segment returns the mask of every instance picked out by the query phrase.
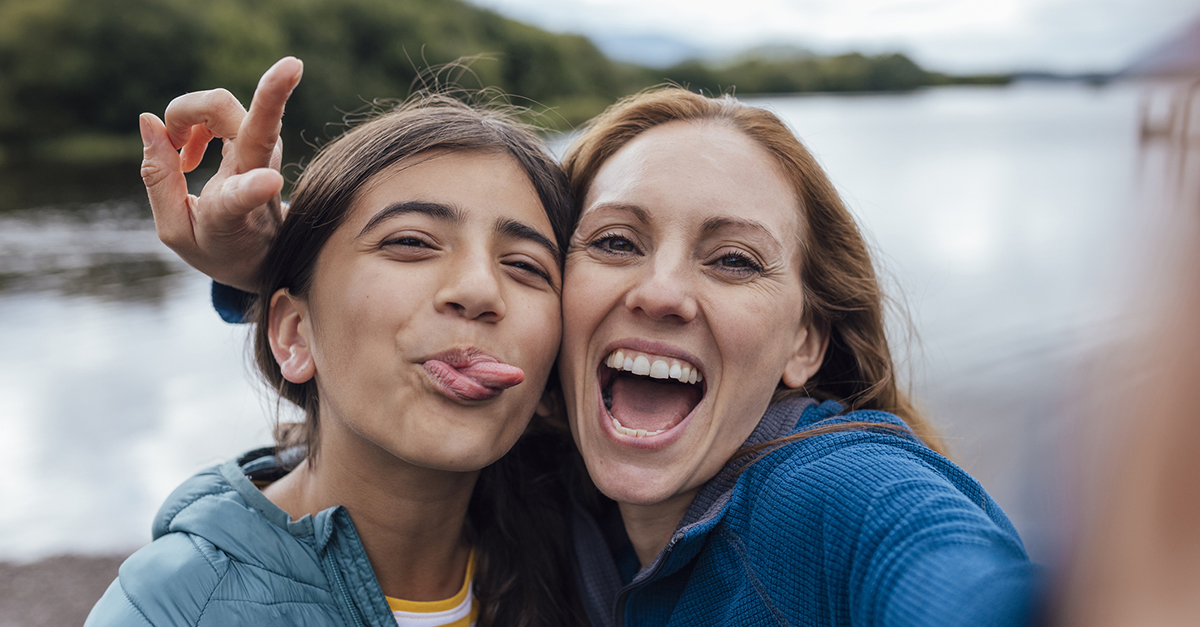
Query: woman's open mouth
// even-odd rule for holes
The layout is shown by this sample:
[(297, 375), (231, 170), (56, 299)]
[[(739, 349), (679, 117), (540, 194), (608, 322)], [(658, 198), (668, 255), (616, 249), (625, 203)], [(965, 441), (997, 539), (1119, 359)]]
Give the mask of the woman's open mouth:
[(697, 366), (685, 360), (626, 349), (618, 349), (610, 353), (599, 368), (599, 381), (602, 401), (609, 421), (617, 434), (637, 438), (651, 438), (665, 434), (683, 423), (703, 398), (705, 389), (704, 379)]

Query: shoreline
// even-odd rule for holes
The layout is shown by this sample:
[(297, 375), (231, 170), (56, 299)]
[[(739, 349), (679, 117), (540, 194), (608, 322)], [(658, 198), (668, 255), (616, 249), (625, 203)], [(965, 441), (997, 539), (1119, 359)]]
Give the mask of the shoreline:
[(83, 624), (92, 607), (116, 577), (121, 563), (129, 556), (128, 552), (101, 555), (61, 554), (26, 563), (0, 561), (0, 627), (45, 627)]

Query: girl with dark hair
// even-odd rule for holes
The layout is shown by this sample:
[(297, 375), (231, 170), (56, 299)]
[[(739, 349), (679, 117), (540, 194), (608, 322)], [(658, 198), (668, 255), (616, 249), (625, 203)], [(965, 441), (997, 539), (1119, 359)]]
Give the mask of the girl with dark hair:
[[(270, 386), (304, 411), (304, 423), (280, 430), (280, 444), (197, 474), (172, 493), (155, 519), (153, 542), (129, 558), (88, 619), (88, 625), (354, 625), (434, 627), (444, 625), (568, 625), (583, 622), (569, 567), (563, 484), (554, 479), (571, 451), (565, 428), (540, 417), (528, 427), (549, 377), (560, 340), (561, 255), (574, 218), (564, 177), (538, 138), (502, 111), (467, 106), (447, 97), (420, 93), (401, 106), (353, 128), (323, 148), (298, 181), (289, 210), (264, 260), (253, 314), (256, 363)], [(156, 143), (170, 151), (167, 129), (150, 115), (142, 120), (148, 155)], [(227, 165), (239, 145), (227, 146)]]

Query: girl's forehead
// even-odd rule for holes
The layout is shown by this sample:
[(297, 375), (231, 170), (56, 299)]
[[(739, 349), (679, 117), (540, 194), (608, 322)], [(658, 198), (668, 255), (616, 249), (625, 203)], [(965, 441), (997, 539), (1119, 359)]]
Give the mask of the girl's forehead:
[(444, 206), (452, 210), (451, 217), (460, 222), (469, 218), (494, 219), (510, 218), (551, 228), (539, 196), (528, 174), (513, 156), (497, 151), (456, 151), (438, 150), (419, 154), (399, 161), (371, 177), (356, 194), (351, 204), (348, 223), (368, 224), (381, 211), (397, 203), (420, 202)]

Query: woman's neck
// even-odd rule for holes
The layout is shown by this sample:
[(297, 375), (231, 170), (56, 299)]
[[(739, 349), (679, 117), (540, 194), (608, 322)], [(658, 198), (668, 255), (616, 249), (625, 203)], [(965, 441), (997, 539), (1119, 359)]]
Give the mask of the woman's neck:
[(694, 490), (675, 496), (665, 501), (649, 505), (618, 504), (627, 534), (631, 541), (642, 568), (651, 563), (667, 545), (673, 533), (682, 519), (698, 490)]
[(461, 589), (471, 548), (463, 535), (466, 514), (478, 473), (440, 471), (414, 466), (327, 422), (323, 426), (319, 453), (315, 465), (304, 461), (286, 476), (263, 490), (265, 495), (294, 519), (339, 505), (345, 507), (350, 514), (381, 587), (387, 596), (416, 601), (433, 601), (451, 597)]

